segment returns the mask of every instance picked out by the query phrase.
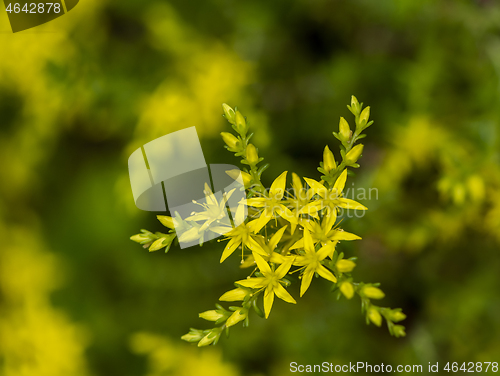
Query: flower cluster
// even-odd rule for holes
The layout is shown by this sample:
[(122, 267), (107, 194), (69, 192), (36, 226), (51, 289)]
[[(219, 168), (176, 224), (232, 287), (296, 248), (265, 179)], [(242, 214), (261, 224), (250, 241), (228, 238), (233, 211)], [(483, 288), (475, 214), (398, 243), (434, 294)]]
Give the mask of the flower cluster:
[[(405, 336), (404, 327), (396, 323), (406, 318), (401, 310), (377, 306), (371, 302), (385, 297), (378, 284), (367, 284), (353, 281), (352, 272), (356, 265), (356, 257), (347, 258), (337, 248), (339, 242), (361, 239), (356, 235), (339, 228), (338, 213), (340, 209), (363, 210), (368, 209), (356, 201), (343, 197), (349, 168), (357, 168), (364, 147), (356, 142), (366, 136), (362, 132), (374, 122), (369, 120), (370, 108), (364, 108), (353, 96), (349, 108), (355, 118), (355, 127), (353, 131), (344, 117), (340, 119), (339, 132), (332, 133), (341, 142), (340, 151), (342, 161), (337, 163), (331, 150), (326, 146), (318, 169), (323, 175), (317, 180), (292, 174), (291, 190), (286, 190), (287, 170), (278, 176), (267, 190), (261, 182), (261, 175), (268, 165), (259, 165), (264, 159), (258, 155), (258, 149), (251, 143), (246, 120), (240, 112), (224, 104), (224, 115), (237, 134), (226, 132), (221, 133), (227, 149), (242, 158), (243, 172), (227, 171), (230, 176), (240, 173), (247, 193), (247, 200), (241, 200), (234, 209), (236, 216), (235, 222), (222, 221), (224, 214), (223, 208), (232, 192), (218, 202), (209, 188), (205, 188), (207, 204), (201, 204), (204, 210), (187, 218), (158, 216), (159, 220), (171, 231), (167, 234), (145, 231), (131, 238), (153, 251), (165, 247), (169, 248), (176, 236), (176, 230), (181, 222), (191, 228), (181, 236), (189, 236), (190, 240), (202, 238), (204, 231), (210, 231), (224, 235), (225, 246), (220, 261), (224, 261), (238, 249), (241, 251), (241, 268), (251, 268), (251, 273), (247, 278), (235, 282), (235, 288), (223, 294), (218, 300), (225, 302), (243, 302), (238, 306), (231, 306), (228, 310), (216, 303), (216, 309), (200, 313), (201, 318), (214, 322), (214, 328), (203, 330), (193, 329), (181, 339), (203, 346), (216, 343), (224, 331), (228, 332), (230, 327), (240, 322), (245, 326), (249, 326), (249, 315), (252, 310), (267, 319), (270, 315), (275, 297), (292, 304), (298, 303), (287, 290), (293, 279), (288, 277), (295, 272), (300, 274), (300, 298), (307, 292), (315, 276), (326, 280), (339, 295), (349, 299), (357, 295), (361, 298), (363, 312), (368, 322), (381, 327), (384, 318), (391, 334), (397, 337)], [(248, 214), (247, 218), (242, 217), (245, 210)]]

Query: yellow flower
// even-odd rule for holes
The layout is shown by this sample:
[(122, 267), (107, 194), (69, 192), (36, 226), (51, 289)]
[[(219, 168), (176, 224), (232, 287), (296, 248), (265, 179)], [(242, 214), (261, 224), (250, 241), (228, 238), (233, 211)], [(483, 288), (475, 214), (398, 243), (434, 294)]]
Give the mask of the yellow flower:
[[(360, 237), (352, 233), (346, 232), (341, 229), (332, 228), (336, 220), (336, 214), (335, 211), (330, 214), (323, 217), (321, 223), (311, 220), (303, 220), (301, 223), (304, 227), (308, 229), (311, 234), (314, 244), (320, 242), (324, 246), (332, 242), (336, 244), (338, 240), (354, 240), (361, 239)], [(303, 248), (304, 240), (302, 238), (289, 249), (294, 249)]]
[(221, 257), (220, 262), (221, 263), (231, 255), (239, 246), (251, 248), (251, 247), (255, 248), (258, 246), (254, 238), (257, 235), (254, 235), (252, 230), (255, 225), (257, 220), (246, 223), (242, 223), (238, 226), (233, 229), (229, 230), (229, 228), (220, 226), (211, 228), (212, 231), (218, 232), (227, 236), (223, 240), (230, 239), (225, 248), (223, 252)]
[(197, 213), (193, 212), (191, 216), (185, 219), (187, 221), (205, 221), (205, 223), (199, 228), (198, 232), (202, 232), (208, 228), (213, 222), (220, 222), (221, 219), (227, 216), (226, 202), (231, 196), (235, 189), (234, 189), (227, 193), (224, 193), (223, 198), (219, 204), (215, 195), (214, 195), (209, 186), (205, 182), (205, 188), (204, 192), (206, 197), (206, 203), (200, 204), (193, 200), (193, 203), (197, 204), (203, 207), (205, 210), (202, 212)]
[(298, 220), (287, 207), (283, 204), (282, 200), (285, 190), (287, 170), (275, 179), (270, 188), (268, 196), (247, 199), (245, 203), (249, 206), (265, 209), (261, 213), (254, 229), (255, 233), (257, 233), (276, 215), (280, 216), (294, 225), (298, 225)]
[(287, 274), (292, 265), (294, 258), (290, 257), (281, 265), (276, 270), (272, 270), (267, 262), (259, 254), (254, 253), (255, 260), (260, 271), (263, 275), (263, 277), (250, 278), (236, 282), (238, 284), (244, 287), (259, 289), (265, 289), (264, 294), (264, 305), (265, 317), (268, 318), (274, 301), (274, 295), (283, 300), (289, 303), (297, 303), (290, 294), (289, 294), (281, 284), (282, 283), (281, 279)]
[(334, 212), (337, 207), (348, 209), (367, 210), (366, 207), (353, 200), (342, 197), (342, 192), (345, 186), (347, 175), (347, 169), (344, 170), (336, 181), (333, 188), (329, 189), (327, 188), (321, 183), (309, 178), (304, 178), (309, 185), (321, 198), (309, 204), (310, 207), (316, 207), (320, 210), (326, 207), (330, 210), (330, 214)]
[(314, 244), (311, 235), (305, 227), (304, 232), (303, 243), (305, 254), (296, 257), (293, 265), (305, 267), (302, 276), (302, 280), (300, 292), (301, 298), (307, 290), (311, 283), (313, 275), (317, 273), (322, 277), (335, 283), (337, 279), (326, 267), (322, 265), (321, 261), (325, 259), (332, 251), (333, 243), (329, 243), (321, 248), (316, 252)]
[[(266, 261), (271, 262), (278, 264), (284, 263), (288, 258), (274, 251), (282, 237), (287, 227), (286, 225), (280, 229), (273, 235), (269, 241), (266, 241), (264, 237), (260, 236), (255, 238), (256, 242), (249, 244), (249, 247), (252, 251), (252, 253), (257, 253), (263, 257)], [(253, 256), (249, 256), (245, 262), (246, 263), (255, 261)]]
[[(300, 177), (296, 174), (292, 172), (292, 183), (293, 193), (288, 200), (288, 206), (292, 211), (295, 217), (300, 222), (300, 214), (306, 214), (319, 219), (319, 217), (317, 214), (318, 208), (313, 206), (312, 208), (307, 206), (310, 202), (314, 194), (313, 189), (305, 189), (301, 181)], [(293, 235), (295, 228), (296, 224), (292, 224), (291, 228), (291, 232)]]

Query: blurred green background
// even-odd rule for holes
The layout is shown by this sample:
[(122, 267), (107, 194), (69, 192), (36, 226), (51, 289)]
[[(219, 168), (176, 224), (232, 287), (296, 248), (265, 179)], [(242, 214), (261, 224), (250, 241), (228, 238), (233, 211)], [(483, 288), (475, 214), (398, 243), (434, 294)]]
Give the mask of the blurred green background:
[[(3, 5), (0, 17), (0, 376), (150, 375), (287, 375), (292, 361), (302, 364), (364, 362), (396, 365), (500, 360), (500, 157), (500, 4), (493, 0), (323, 0), (238, 2), (225, 0), (124, 1), (83, 1), (69, 14), (46, 25), (12, 35)], [(240, 107), (256, 133), (254, 142), (271, 166), (262, 179), (268, 184), (285, 169), (315, 179), (325, 142), (337, 153), (339, 145), (330, 132), (337, 131), (340, 115), (350, 119), (346, 106), (352, 94), (371, 108), (374, 125), (368, 129), (361, 166), (352, 182), (358, 187), (377, 187), (379, 199), (362, 202), (370, 208), (364, 217), (344, 220), (343, 228), (364, 238), (360, 241), (339, 246), (347, 255), (360, 257), (354, 278), (367, 282), (380, 282), (387, 295), (381, 304), (404, 309), (408, 337), (396, 340), (384, 329), (365, 325), (358, 301), (337, 301), (320, 280), (294, 307), (278, 301), (268, 321), (254, 316), (248, 329), (237, 327), (215, 347), (199, 349), (179, 340), (189, 327), (209, 327), (196, 314), (212, 308), (218, 297), (247, 272), (239, 270), (237, 256), (219, 265), (223, 244), (207, 244), (202, 248), (150, 253), (128, 239), (141, 228), (163, 231), (154, 213), (140, 212), (134, 205), (128, 178), (127, 160), (130, 153), (145, 142), (176, 130), (196, 125), (208, 163), (239, 163), (225, 148), (218, 134), (231, 128), (221, 116), (221, 102)]]

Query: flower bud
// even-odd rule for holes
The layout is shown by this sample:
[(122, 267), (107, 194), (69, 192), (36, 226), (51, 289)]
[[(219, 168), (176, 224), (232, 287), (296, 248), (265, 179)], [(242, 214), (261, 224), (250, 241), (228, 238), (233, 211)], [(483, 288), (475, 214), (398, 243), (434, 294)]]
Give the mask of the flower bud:
[(353, 261), (345, 259), (340, 259), (342, 260), (337, 261), (336, 266), (338, 271), (342, 273), (347, 273), (352, 271), (356, 265)]
[(359, 112), (359, 103), (356, 97), (355, 96), (351, 96), (351, 108), (356, 111)]
[(254, 145), (253, 144), (249, 144), (247, 147), (246, 154), (246, 158), (250, 165), (254, 165), (254, 164), (258, 163), (259, 159), (257, 151)]
[(381, 299), (385, 297), (385, 295), (382, 290), (376, 287), (371, 286), (367, 286), (363, 288), (363, 294), (367, 297), (373, 299)]
[(217, 338), (218, 338), (216, 334), (213, 333), (213, 331), (209, 331), (211, 332), (209, 333), (199, 341), (198, 346), (199, 347), (207, 346), (214, 342)]
[(197, 228), (195, 227), (193, 227), (188, 230), (182, 233), (178, 239), (180, 243), (185, 242), (187, 243), (195, 240), (201, 237), (200, 236), (200, 235)]
[(367, 315), (370, 321), (376, 325), (376, 326), (380, 327), (382, 323), (382, 317), (378, 310), (372, 307), (370, 307), (368, 311)]
[(171, 229), (175, 229), (175, 226), (176, 222), (172, 217), (168, 216), (158, 215), (157, 218), (164, 226), (169, 228)]
[(400, 325), (395, 325), (393, 328), (393, 332), (396, 337), (404, 337), (406, 335), (404, 326)]
[(340, 119), (339, 126), (339, 133), (341, 142), (346, 143), (348, 143), (351, 137), (352, 133), (352, 130), (351, 132), (348, 122), (344, 119), (346, 118), (341, 117)]
[(233, 134), (226, 132), (221, 132), (221, 137), (222, 135), (223, 140), (231, 151), (237, 151), (237, 148), (238, 140)]
[(241, 288), (236, 288), (225, 293), (218, 299), (221, 301), (243, 301), (246, 296), (248, 293), (248, 291)]
[(165, 237), (162, 237), (153, 242), (149, 248), (149, 252), (151, 252), (156, 251), (166, 246), (167, 246), (168, 243), (163, 244), (166, 239)]
[(149, 239), (149, 236), (141, 233), (142, 234), (137, 234), (130, 237), (131, 240), (138, 243), (142, 243), (144, 241)]
[(251, 175), (245, 172), (238, 169), (234, 169), (230, 170), (227, 170), (226, 173), (229, 176), (233, 179), (237, 181), (240, 176), (245, 187), (249, 187), (251, 183), (252, 179)]
[(356, 163), (360, 156), (361, 156), (364, 146), (363, 144), (358, 144), (347, 153), (346, 158), (346, 164), (349, 165)]
[(191, 328), (190, 332), (182, 336), (181, 339), (188, 342), (197, 342), (199, 341), (205, 336), (202, 330), (192, 329)]
[(243, 115), (238, 111), (236, 111), (235, 122), (236, 120), (236, 128), (239, 134), (245, 134), (247, 129), (246, 128), (246, 121)]
[(354, 295), (354, 289), (353, 285), (349, 282), (343, 282), (340, 286), (340, 290), (344, 296), (348, 299), (351, 299)]
[(393, 311), (390, 311), (389, 316), (390, 320), (394, 322), (398, 322), (403, 320), (407, 317), (406, 316), (403, 312), (395, 310), (391, 310)]
[(248, 315), (248, 311), (245, 309), (241, 308), (237, 310), (227, 319), (226, 323), (226, 327), (229, 327), (234, 325), (241, 321), (245, 320)]
[(209, 321), (216, 321), (225, 316), (223, 314), (218, 312), (215, 310), (208, 310), (210, 311), (206, 311), (199, 314), (199, 317)]
[(323, 166), (324, 170), (328, 173), (332, 170), (336, 169), (336, 164), (333, 153), (332, 153), (328, 147), (327, 145), (324, 150), (323, 157)]
[(363, 127), (367, 124), (369, 119), (370, 113), (370, 107), (368, 106), (362, 111), (359, 119), (360, 121), (360, 125)]
[(224, 113), (225, 116), (229, 123), (234, 124), (235, 124), (235, 112), (230, 106), (225, 103), (222, 105)]

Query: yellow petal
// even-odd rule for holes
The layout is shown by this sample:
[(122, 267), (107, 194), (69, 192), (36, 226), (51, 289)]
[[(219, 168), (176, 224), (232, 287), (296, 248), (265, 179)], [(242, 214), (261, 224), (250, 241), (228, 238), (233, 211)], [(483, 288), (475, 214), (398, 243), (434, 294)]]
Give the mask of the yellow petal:
[(260, 288), (266, 286), (266, 279), (262, 277), (257, 277), (255, 278), (250, 278), (242, 280), (235, 282), (235, 283), (244, 287), (255, 288)]
[(272, 211), (266, 208), (261, 214), (256, 224), (252, 227), (252, 232), (257, 233), (270, 221), (273, 216), (273, 215)]
[(321, 277), (335, 283), (337, 282), (337, 278), (334, 276), (332, 272), (327, 269), (322, 265), (319, 265), (319, 266), (316, 271)]
[(272, 271), (269, 265), (265, 259), (260, 255), (257, 253), (253, 253), (255, 260), (260, 271), (265, 275), (273, 274), (272, 273)]
[(274, 301), (274, 293), (272, 289), (268, 287), (269, 288), (266, 288), (264, 296), (264, 308), (266, 320), (268, 318)]
[(221, 257), (220, 262), (221, 263), (231, 255), (236, 249), (239, 246), (240, 242), (236, 238), (232, 238), (226, 246), (223, 252)]
[(309, 287), (312, 281), (312, 278), (314, 274), (314, 269), (308, 267), (302, 275), (302, 279), (300, 291), (300, 296), (302, 297)]
[(303, 235), (304, 243), (304, 248), (306, 252), (309, 252), (314, 253), (315, 251), (315, 247), (310, 233), (308, 229), (306, 228), (304, 228), (304, 237)]
[(275, 293), (277, 297), (289, 303), (296, 304), (296, 301), (281, 284), (278, 284), (274, 289), (274, 293)]
[(292, 265), (294, 261), (295, 257), (289, 256), (287, 256), (285, 261), (276, 269), (275, 274), (279, 280), (280, 279), (283, 278), (288, 272)]
[(278, 214), (283, 218), (288, 221), (292, 224), (298, 224), (298, 220), (297, 218), (288, 208), (283, 205), (279, 205)]
[(344, 169), (344, 170), (336, 181), (333, 188), (337, 193), (337, 195), (340, 195), (343, 190), (344, 189), (347, 177), (347, 169)]
[(308, 184), (314, 191), (314, 192), (319, 194), (321, 197), (325, 197), (326, 191), (327, 191), (325, 187), (320, 183), (312, 179), (308, 178), (304, 178), (304, 179)]
[(270, 197), (276, 198), (275, 199), (280, 201), (283, 197), (285, 189), (286, 183), (286, 181), (287, 171), (285, 171), (279, 176), (278, 176), (272, 184), (270, 188), (270, 193), (269, 191)]
[(267, 198), (257, 197), (258, 198), (254, 198), (246, 199), (246, 204), (247, 206), (258, 207), (264, 207), (268, 199)]
[(367, 210), (367, 208), (359, 203), (353, 200), (345, 198), (341, 198), (340, 197), (338, 206), (347, 209), (366, 210)]
[(335, 243), (331, 242), (328, 242), (328, 243), (318, 250), (317, 255), (319, 260), (323, 260), (324, 259), (331, 254), (332, 254), (335, 247)]
[(292, 186), (294, 190), (294, 194), (296, 198), (297, 197), (303, 189), (303, 185), (300, 178), (296, 173), (292, 173)]
[(269, 242), (269, 248), (272, 250), (274, 250), (281, 239), (287, 227), (288, 226), (284, 226), (274, 234)]
[(289, 248), (290, 250), (297, 249), (302, 249), (304, 246), (304, 241), (302, 237), (300, 240), (299, 240), (295, 243)]

